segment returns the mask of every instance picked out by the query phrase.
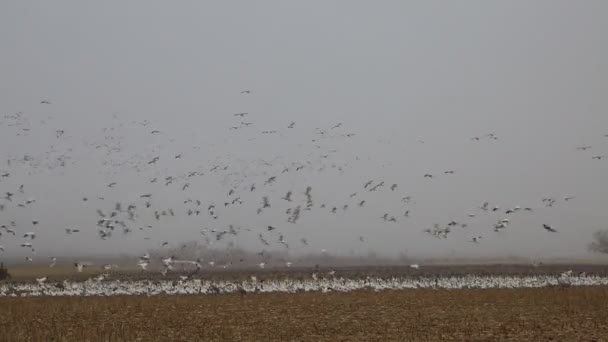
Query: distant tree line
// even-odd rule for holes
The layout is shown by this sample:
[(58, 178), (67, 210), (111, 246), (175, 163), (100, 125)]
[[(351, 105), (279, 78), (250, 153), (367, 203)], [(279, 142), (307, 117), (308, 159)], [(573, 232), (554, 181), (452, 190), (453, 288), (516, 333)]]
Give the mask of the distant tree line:
[(4, 280), (10, 278), (10, 275), (7, 269), (5, 268), (4, 263), (0, 262), (0, 280)]
[(608, 254), (608, 230), (599, 230), (594, 233), (594, 241), (589, 244), (588, 247), (590, 251), (599, 253)]

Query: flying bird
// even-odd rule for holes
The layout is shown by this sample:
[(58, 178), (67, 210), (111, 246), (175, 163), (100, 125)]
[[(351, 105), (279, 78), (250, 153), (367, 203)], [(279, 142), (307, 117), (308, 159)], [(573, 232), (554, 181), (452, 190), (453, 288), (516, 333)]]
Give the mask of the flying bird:
[(285, 201), (291, 202), (291, 199), (292, 191), (288, 191), (284, 197), (281, 199), (287, 200)]
[(270, 205), (269, 200), (267, 196), (263, 196), (263, 208), (267, 208), (271, 206)]
[(543, 228), (549, 232), (557, 232), (557, 230), (550, 226), (551, 225), (543, 224)]

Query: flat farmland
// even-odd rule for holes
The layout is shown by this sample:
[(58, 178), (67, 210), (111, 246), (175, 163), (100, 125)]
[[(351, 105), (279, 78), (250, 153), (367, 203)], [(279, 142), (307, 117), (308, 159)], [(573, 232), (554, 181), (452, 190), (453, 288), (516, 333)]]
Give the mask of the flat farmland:
[(0, 298), (0, 341), (316, 341), (427, 341), (450, 340), (489, 341), (608, 341), (608, 287), (555, 287), (541, 289), (495, 290), (412, 290), (379, 292), (359, 291), (348, 293), (322, 293), (174, 296), (142, 297), (134, 296), (122, 297)]

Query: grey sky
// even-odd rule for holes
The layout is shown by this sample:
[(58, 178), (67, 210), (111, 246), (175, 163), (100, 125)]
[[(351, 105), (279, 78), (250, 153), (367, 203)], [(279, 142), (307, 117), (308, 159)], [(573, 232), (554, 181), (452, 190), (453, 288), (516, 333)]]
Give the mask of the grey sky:
[[(8, 207), (0, 216), (1, 224), (17, 219), (19, 232), (35, 230), (40, 234), (35, 244), (39, 254), (121, 252), (198, 238), (201, 227), (224, 229), (230, 224), (255, 230), (233, 239), (238, 245), (259, 250), (258, 234), (269, 224), (276, 225), (296, 252), (327, 250), (339, 253), (376, 251), (393, 254), (405, 250), (412, 254), (494, 256), (498, 255), (563, 256), (584, 254), (593, 230), (607, 226), (608, 160), (592, 160), (591, 155), (608, 155), (608, 17), (608, 3), (601, 1), (562, 1), (213, 1), (101, 1), (3, 1), (0, 5), (0, 115), (19, 113), (32, 125), (27, 136), (16, 136), (17, 128), (0, 125), (0, 171), (12, 172), (10, 178), (0, 181), (0, 192), (13, 191), (25, 183), (26, 195), (38, 200), (31, 208)], [(141, 208), (141, 225), (154, 224), (153, 231), (101, 241), (96, 237), (96, 209), (110, 210), (116, 201), (128, 203), (151, 191), (155, 208), (175, 208), (178, 217), (157, 222)], [(200, 217), (186, 217), (184, 199), (191, 198), (223, 206), (230, 184), (245, 177), (237, 189), (245, 204), (227, 210), (219, 209), (220, 220), (211, 220), (204, 207)], [(94, 146), (113, 133), (121, 142), (122, 150), (112, 158), (143, 164), (142, 172), (100, 165), (108, 159)], [(287, 203), (279, 199), (290, 189), (299, 204), (304, 205), (304, 190), (312, 185), (315, 208), (304, 213), (296, 226), (286, 222)], [(72, 157), (65, 167), (28, 169), (21, 163), (6, 164), (5, 160), (28, 154), (47, 161), (62, 155)], [(150, 178), (184, 174), (195, 169), (207, 174), (191, 181), (191, 188), (181, 192), (182, 181), (168, 187), (148, 184)], [(470, 224), (466, 229), (456, 228), (447, 240), (433, 239), (421, 230), (453, 220)], [(504, 209), (517, 205), (535, 208), (534, 213), (484, 214), (478, 208), (485, 200)], [(5, 234), (0, 239), (9, 255), (29, 255), (17, 246), (22, 240)], [(513, 222), (503, 233), (493, 233), (492, 224), (507, 216)], [(362, 185), (372, 179), (388, 184), (381, 191), (370, 193)], [(310, 162), (300, 173), (280, 174), (285, 165)], [(412, 195), (411, 218), (404, 218), (401, 197)], [(263, 194), (269, 196), (273, 207), (257, 216)], [(469, 138), (493, 132), (500, 140), (473, 142)], [(328, 129), (340, 122), (344, 123), (322, 140), (314, 128)], [(63, 229), (69, 226), (83, 229), (81, 236), (65, 236)], [(540, 199), (553, 196), (560, 201), (552, 208), (545, 208)], [(380, 220), (385, 211), (399, 219), (397, 225)], [(207, 172), (215, 165), (230, 165), (221, 175)], [(554, 224), (560, 233), (546, 233), (540, 224)], [(322, 203), (339, 208), (336, 215), (318, 207)], [(278, 183), (264, 187), (263, 180), (276, 174)], [(466, 241), (479, 234), (485, 238), (478, 245)], [(242, 121), (255, 123), (251, 126), (230, 131)], [(161, 156), (158, 165), (145, 164), (154, 156)], [(42, 225), (32, 228), (27, 222), (38, 218)], [(307, 237), (311, 247), (301, 246), (299, 237)], [(231, 115), (240, 112), (250, 112), (242, 120)], [(57, 140), (55, 130), (64, 129), (66, 135)], [(253, 182), (259, 188), (252, 193), (245, 189)], [(425, 172), (437, 175), (437, 179), (423, 179)], [(577, 151), (582, 145), (592, 145), (591, 151)], [(390, 192), (389, 184), (399, 183), (398, 191)], [(367, 201), (364, 208), (356, 207), (357, 199)], [(270, 160), (274, 166), (264, 166), (258, 159)], [(278, 130), (276, 135), (260, 134), (265, 130)], [(566, 204), (562, 199), (568, 195), (577, 197)], [(153, 128), (163, 131), (160, 135), (148, 134)], [(444, 170), (456, 170), (455, 175), (443, 175)], [(132, 123), (149, 120), (149, 127)], [(104, 185), (119, 182), (113, 191)], [(99, 194), (107, 201), (94, 201)], [(181, 161), (172, 157), (181, 151)]]

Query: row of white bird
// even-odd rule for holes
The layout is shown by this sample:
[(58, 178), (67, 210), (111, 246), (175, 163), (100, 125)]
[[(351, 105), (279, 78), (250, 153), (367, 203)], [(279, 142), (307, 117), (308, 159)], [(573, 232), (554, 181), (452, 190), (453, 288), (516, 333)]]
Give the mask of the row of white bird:
[(248, 280), (239, 282), (229, 281), (212, 281), (182, 276), (180, 280), (134, 281), (109, 280), (101, 276), (82, 282), (70, 282), (66, 280), (60, 283), (50, 282), (47, 277), (37, 279), (37, 283), (10, 283), (0, 284), (0, 297), (61, 296), (96, 296), (141, 295), (149, 296), (166, 295), (253, 293), (272, 293), (279, 292), (286, 293), (309, 292), (348, 292), (360, 290), (382, 291), (388, 290), (427, 289), (445, 289), (449, 290), (470, 289), (489, 289), (504, 288), (508, 289), (537, 288), (556, 286), (608, 286), (608, 277), (582, 274), (574, 275), (571, 270), (558, 275), (512, 276), (482, 276), (472, 275), (453, 277), (406, 277), (349, 279), (337, 276), (334, 271), (320, 275), (314, 273), (310, 279), (294, 279), (290, 278), (260, 281), (254, 275)]

